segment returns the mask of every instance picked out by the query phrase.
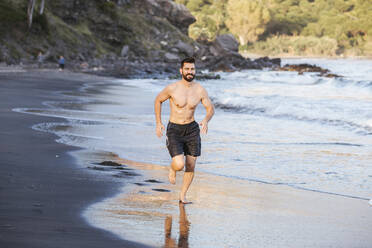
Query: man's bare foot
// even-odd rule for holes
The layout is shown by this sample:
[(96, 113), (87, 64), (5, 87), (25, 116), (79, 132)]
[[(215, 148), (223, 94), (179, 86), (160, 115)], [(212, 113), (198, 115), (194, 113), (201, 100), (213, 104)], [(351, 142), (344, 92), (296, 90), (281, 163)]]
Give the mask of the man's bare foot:
[(191, 204), (192, 202), (191, 201), (187, 201), (186, 198), (186, 196), (181, 194), (179, 196), (179, 203), (182, 204)]
[(181, 204), (192, 204), (192, 202), (191, 201), (187, 201), (185, 196), (180, 195), (179, 202)]
[(175, 184), (176, 182), (176, 171), (174, 171), (171, 167), (169, 170), (169, 176), (168, 174), (169, 181), (171, 184)]

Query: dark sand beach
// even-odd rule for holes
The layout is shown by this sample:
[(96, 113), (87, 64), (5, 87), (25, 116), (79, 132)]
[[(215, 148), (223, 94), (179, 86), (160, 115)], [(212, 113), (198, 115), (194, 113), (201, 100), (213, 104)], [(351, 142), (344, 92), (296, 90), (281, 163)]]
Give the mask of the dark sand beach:
[(143, 245), (123, 240), (106, 231), (95, 228), (86, 223), (80, 212), (88, 205), (101, 199), (117, 193), (120, 183), (102, 179), (78, 169), (73, 158), (67, 153), (77, 149), (54, 141), (57, 137), (49, 133), (36, 131), (30, 128), (33, 124), (49, 121), (57, 122), (61, 119), (18, 113), (11, 110), (15, 107), (41, 107), (43, 101), (54, 100), (63, 100), (63, 95), (54, 94), (55, 91), (67, 91), (76, 90), (85, 83), (104, 79), (85, 75), (53, 71), (43, 72), (0, 72), (0, 179), (0, 247), (4, 248), (21, 247), (130, 247), (145, 247)]

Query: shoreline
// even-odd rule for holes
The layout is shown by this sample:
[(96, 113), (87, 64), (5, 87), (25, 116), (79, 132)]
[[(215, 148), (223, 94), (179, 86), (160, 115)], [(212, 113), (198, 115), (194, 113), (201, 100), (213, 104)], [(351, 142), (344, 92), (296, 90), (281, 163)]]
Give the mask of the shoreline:
[(89, 75), (66, 72), (62, 73), (37, 71), (33, 72), (24, 72), (0, 73), (0, 93), (1, 109), (0, 109), (2, 137), (0, 141), (1, 164), (0, 171), (0, 232), (0, 245), (6, 247), (102, 247), (106, 246), (115, 247), (144, 247), (144, 245), (120, 239), (111, 233), (104, 230), (95, 228), (88, 224), (81, 214), (85, 207), (93, 203), (115, 194), (124, 183), (112, 182), (100, 176), (94, 176), (78, 168), (76, 159), (68, 153), (82, 149), (55, 142), (56, 135), (50, 133), (35, 131), (30, 127), (36, 124), (44, 122), (63, 122), (61, 118), (31, 115), (16, 112), (12, 109), (24, 107), (30, 108), (46, 107), (42, 104), (47, 101), (62, 101), (67, 97), (56, 93), (63, 91), (76, 91), (85, 84), (91, 81), (102, 81), (106, 78)]
[[(5, 73), (45, 73), (49, 72), (66, 73), (73, 73), (95, 77), (106, 78), (133, 79), (139, 79), (150, 78), (159, 79), (172, 78), (178, 70), (172, 71), (161, 71), (157, 73), (148, 73), (144, 70), (137, 68), (135, 73), (127, 73), (121, 74), (113, 70), (101, 67), (84, 68), (71, 68), (67, 67), (64, 71), (60, 72), (58, 70), (58, 65), (54, 63), (46, 63), (42, 68), (38, 68), (35, 60), (35, 63), (29, 63), (17, 65), (10, 65), (0, 64), (0, 75)], [(372, 60), (372, 57), (364, 56), (345, 57), (335, 56), (303, 56), (281, 55), (274, 56), (258, 54), (241, 51), (240, 55), (246, 59), (258, 59), (268, 57), (271, 59), (278, 58), (282, 60), (310, 59), (308, 60), (316, 59), (323, 60), (321, 59), (338, 60)], [(221, 71), (214, 71), (216, 72), (200, 73), (201, 79), (218, 79), (218, 73)], [(263, 71), (266, 68), (262, 68)]]

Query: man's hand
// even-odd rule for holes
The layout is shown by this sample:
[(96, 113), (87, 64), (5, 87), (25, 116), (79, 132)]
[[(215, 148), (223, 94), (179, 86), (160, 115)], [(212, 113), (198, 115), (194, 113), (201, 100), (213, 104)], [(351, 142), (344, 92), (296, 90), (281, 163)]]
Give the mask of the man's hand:
[(163, 132), (165, 129), (164, 125), (161, 123), (160, 123), (156, 125), (156, 134), (158, 137), (159, 139), (163, 134)]
[(207, 134), (208, 130), (208, 121), (204, 120), (201, 122), (200, 121), (201, 130), (201, 134)]

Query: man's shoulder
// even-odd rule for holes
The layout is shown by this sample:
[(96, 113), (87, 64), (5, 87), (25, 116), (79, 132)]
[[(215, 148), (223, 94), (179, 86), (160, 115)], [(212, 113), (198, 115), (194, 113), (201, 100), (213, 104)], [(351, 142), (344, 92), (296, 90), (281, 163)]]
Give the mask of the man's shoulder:
[(197, 88), (203, 88), (203, 87), (200, 83), (195, 81), (194, 83)]
[(194, 82), (195, 88), (199, 91), (204, 91), (205, 89), (200, 83), (196, 82)]
[(179, 83), (179, 81), (175, 82), (174, 82), (167, 85), (166, 88), (170, 89), (171, 90), (175, 89), (178, 85)]

